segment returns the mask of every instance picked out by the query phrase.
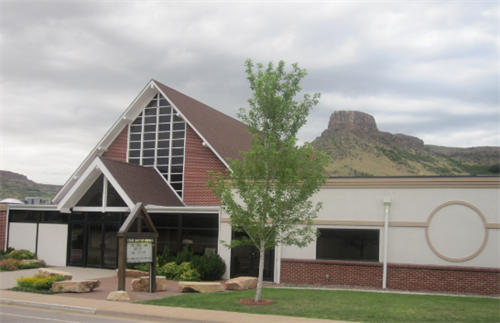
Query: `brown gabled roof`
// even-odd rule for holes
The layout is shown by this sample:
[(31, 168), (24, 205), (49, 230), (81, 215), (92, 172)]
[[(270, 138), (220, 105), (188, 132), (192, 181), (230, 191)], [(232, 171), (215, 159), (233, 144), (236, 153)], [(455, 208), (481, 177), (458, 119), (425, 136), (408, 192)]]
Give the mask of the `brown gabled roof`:
[(128, 163), (120, 162), (101, 157), (98, 157), (112, 175), (134, 204), (141, 202), (145, 205), (168, 206), (185, 206), (178, 196), (154, 168), (150, 168)]
[(156, 84), (180, 111), (187, 119), (193, 126), (225, 161), (228, 157), (234, 159), (240, 157), (239, 151), (247, 151), (250, 149), (251, 137), (248, 132), (245, 124), (177, 91), (153, 79)]

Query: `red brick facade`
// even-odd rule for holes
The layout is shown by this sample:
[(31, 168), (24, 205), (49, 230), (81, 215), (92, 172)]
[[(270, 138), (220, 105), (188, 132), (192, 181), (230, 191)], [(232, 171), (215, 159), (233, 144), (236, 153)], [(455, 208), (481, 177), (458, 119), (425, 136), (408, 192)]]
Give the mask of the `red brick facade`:
[(6, 237), (7, 227), (6, 229), (7, 221), (7, 205), (5, 204), (0, 204), (0, 248), (1, 250), (5, 250), (6, 246), (5, 245), (6, 241)]
[(219, 205), (220, 203), (205, 185), (208, 181), (207, 171), (221, 172), (224, 173), (226, 168), (225, 166), (209, 147), (203, 146), (203, 141), (188, 124), (186, 127), (186, 141), (185, 158), (184, 181), (184, 191), (183, 200), (186, 205)]
[[(413, 265), (397, 264), (388, 264), (387, 277), (387, 288), (397, 290), (442, 292), (459, 293), (468, 293), (486, 295), (500, 295), (500, 268), (484, 268), (449, 266)], [(330, 275), (328, 284), (337, 285), (347, 285), (382, 288), (383, 268), (382, 263), (317, 260), (282, 259), (281, 266), (281, 282), (292, 284), (326, 284), (326, 274)]]
[(102, 156), (116, 161), (125, 162), (127, 161), (127, 153), (128, 131), (128, 127), (125, 127), (110, 146), (109, 146), (107, 151)]

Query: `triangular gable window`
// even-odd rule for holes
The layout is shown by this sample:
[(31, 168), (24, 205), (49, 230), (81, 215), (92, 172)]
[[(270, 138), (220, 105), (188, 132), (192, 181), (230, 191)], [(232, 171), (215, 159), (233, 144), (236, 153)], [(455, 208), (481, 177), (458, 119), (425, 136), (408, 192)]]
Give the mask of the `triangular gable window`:
[(186, 122), (180, 117), (178, 112), (165, 97), (157, 93), (154, 97), (134, 121), (130, 124), (128, 155), (128, 162), (148, 167), (155, 167), (171, 185), (178, 195), (182, 198), (184, 179), (184, 164), (186, 129)]
[(105, 206), (110, 207), (126, 207), (127, 205), (114, 188), (108, 181), (104, 181), (104, 176), (101, 174), (83, 196), (78, 202), (75, 206), (84, 207), (103, 207), (103, 191), (106, 184), (107, 186), (107, 202)]

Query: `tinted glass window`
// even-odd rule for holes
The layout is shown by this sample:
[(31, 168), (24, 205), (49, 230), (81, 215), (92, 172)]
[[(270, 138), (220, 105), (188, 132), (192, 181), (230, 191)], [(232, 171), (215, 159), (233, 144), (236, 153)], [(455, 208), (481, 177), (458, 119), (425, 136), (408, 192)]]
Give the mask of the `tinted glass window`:
[(143, 145), (143, 149), (148, 149), (155, 148), (155, 146), (156, 142), (154, 141), (147, 141), (149, 142), (144, 142)]
[(174, 123), (173, 126), (173, 130), (184, 130), (185, 128), (185, 124), (183, 123)]
[(200, 214), (196, 214), (198, 215), (183, 215), (182, 224), (183, 228), (208, 228), (217, 229), (218, 227), (218, 215), (206, 214), (207, 215)]
[(160, 108), (160, 114), (171, 114), (171, 108)]
[(177, 227), (179, 222), (178, 220), (179, 216), (176, 214), (157, 214), (151, 213), (149, 215), (153, 222), (156, 227)]
[(10, 210), (9, 212), (10, 222), (38, 222), (39, 220), (39, 212), (35, 211), (15, 210)]
[(69, 214), (66, 214), (58, 212), (46, 212), (42, 211), (41, 214), (41, 222), (50, 223), (66, 223), (68, 222)]
[(79, 201), (76, 205), (77, 206), (102, 206), (103, 182), (103, 175), (101, 174), (98, 178)]
[(379, 261), (379, 230), (361, 229), (319, 229), (320, 235), (317, 239), (317, 250), (316, 259), (322, 259), (344, 260), (359, 261)]
[(170, 133), (166, 132), (167, 133), (159, 133), (158, 135), (158, 139), (160, 140), (169, 139), (170, 137)]

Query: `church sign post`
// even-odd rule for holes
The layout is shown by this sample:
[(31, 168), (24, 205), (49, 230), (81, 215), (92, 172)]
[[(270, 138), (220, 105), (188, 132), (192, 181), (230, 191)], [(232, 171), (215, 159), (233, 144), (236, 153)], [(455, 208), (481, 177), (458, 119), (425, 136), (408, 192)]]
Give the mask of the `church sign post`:
[[(127, 218), (118, 232), (118, 237), (119, 241), (118, 246), (118, 291), (125, 291), (126, 273), (126, 264), (150, 263), (150, 282), (149, 291), (153, 294), (156, 290), (156, 249), (158, 234), (155, 227), (142, 203), (137, 203), (132, 211)], [(150, 232), (142, 232), (142, 224), (145, 224)], [(131, 231), (132, 227), (136, 227), (136, 232)]]

